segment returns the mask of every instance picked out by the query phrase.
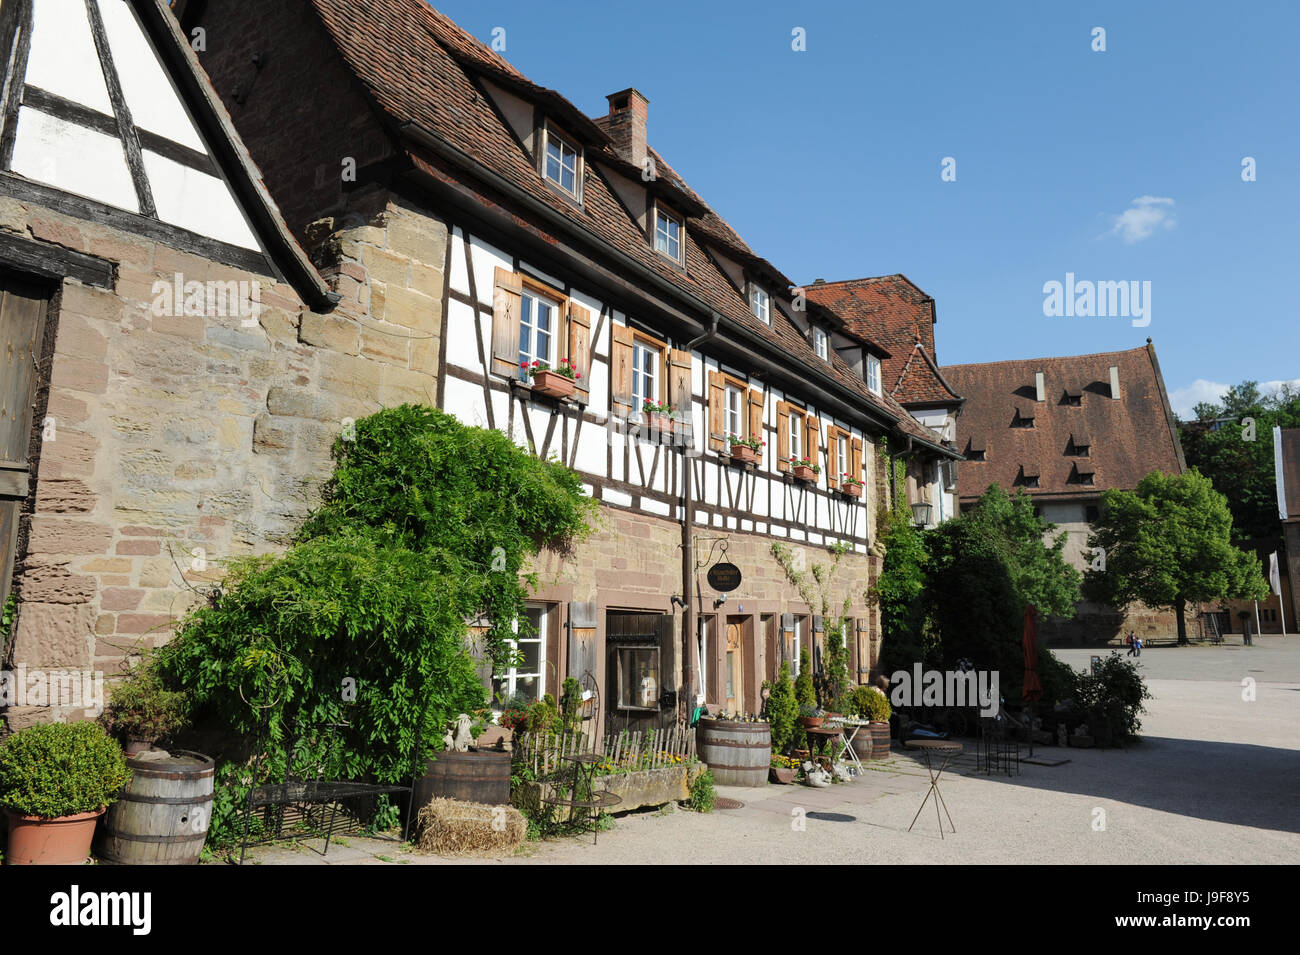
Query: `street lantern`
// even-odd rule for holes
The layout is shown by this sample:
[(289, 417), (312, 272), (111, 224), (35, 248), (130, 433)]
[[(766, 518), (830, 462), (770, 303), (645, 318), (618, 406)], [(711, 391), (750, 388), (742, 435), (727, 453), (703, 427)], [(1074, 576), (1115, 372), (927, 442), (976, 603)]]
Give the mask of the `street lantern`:
[(917, 502), (910, 505), (914, 516), (914, 521), (917, 527), (924, 528), (929, 525), (932, 513), (932, 505), (927, 502)]

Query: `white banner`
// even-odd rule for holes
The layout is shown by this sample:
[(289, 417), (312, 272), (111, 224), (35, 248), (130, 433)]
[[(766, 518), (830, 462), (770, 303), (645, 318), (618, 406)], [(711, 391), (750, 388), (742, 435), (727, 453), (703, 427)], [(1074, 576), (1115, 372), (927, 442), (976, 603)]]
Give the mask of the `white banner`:
[(1272, 592), (1280, 597), (1282, 593), (1278, 556), (1276, 551), (1270, 554), (1269, 569), (1269, 580)]

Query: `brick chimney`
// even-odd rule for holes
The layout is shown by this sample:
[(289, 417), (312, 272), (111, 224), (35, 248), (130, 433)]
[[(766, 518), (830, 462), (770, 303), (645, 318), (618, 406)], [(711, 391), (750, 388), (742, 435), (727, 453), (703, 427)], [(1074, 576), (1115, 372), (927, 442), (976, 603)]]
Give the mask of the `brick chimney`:
[(620, 157), (639, 167), (643, 167), (643, 162), (647, 154), (647, 123), (648, 101), (636, 88), (629, 88), (607, 96), (609, 107), (609, 119), (608, 132), (612, 140), (614, 149)]

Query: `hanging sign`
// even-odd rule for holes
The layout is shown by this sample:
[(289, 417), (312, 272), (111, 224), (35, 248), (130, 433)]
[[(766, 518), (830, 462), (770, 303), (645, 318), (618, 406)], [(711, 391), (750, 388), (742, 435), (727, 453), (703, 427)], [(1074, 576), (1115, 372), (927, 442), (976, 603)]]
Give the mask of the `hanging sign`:
[(721, 592), (732, 592), (740, 585), (742, 578), (740, 569), (734, 564), (723, 562), (711, 566), (707, 573), (707, 579), (710, 586), (714, 589)]

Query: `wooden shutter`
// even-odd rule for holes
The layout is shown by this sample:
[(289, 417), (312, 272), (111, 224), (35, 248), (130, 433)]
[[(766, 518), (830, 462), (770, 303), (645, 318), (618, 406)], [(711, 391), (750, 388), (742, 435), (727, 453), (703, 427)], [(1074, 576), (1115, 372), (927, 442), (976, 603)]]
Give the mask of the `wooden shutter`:
[(806, 433), (805, 437), (807, 446), (806, 456), (812, 464), (819, 464), (821, 460), (820, 446), (819, 419), (809, 416), (806, 419)]
[(579, 402), (586, 404), (589, 398), (590, 350), (590, 314), (588, 310), (570, 302), (569, 307), (568, 356), (579, 376), (575, 383), (575, 396)]
[(495, 271), (494, 306), (491, 370), (495, 374), (516, 379), (519, 374), (520, 316), (522, 300), (522, 276), (498, 267)]
[(725, 428), (725, 378), (720, 372), (710, 372), (708, 376), (708, 414), (709, 446), (710, 450), (725, 451), (728, 443)]
[(764, 440), (763, 427), (764, 395), (758, 388), (750, 388), (748, 392), (748, 437), (752, 439)]
[(838, 438), (840, 429), (832, 425), (827, 428), (827, 486), (834, 490), (839, 488), (841, 463), (838, 459)]
[(5, 277), (0, 283), (0, 608), (8, 598), (15, 562), (21, 508), (29, 493), (31, 475), (28, 455), (32, 433), (34, 408), (40, 375), (38, 370), (45, 330), (47, 303), (42, 290)]
[(782, 401), (777, 403), (777, 465), (779, 471), (787, 473), (790, 469), (789, 461), (790, 453), (790, 405), (786, 402)]
[(612, 338), (611, 355), (611, 395), (615, 414), (630, 415), (634, 409), (635, 399), (633, 392), (633, 366), (634, 358), (633, 345), (634, 337), (632, 329), (626, 326), (615, 325), (611, 327)]
[(693, 425), (692, 360), (690, 351), (672, 349), (669, 354), (669, 379), (668, 400), (673, 409), (678, 412), (680, 425), (684, 430), (685, 443), (689, 446), (693, 446), (692, 431)]
[[(863, 444), (861, 438), (853, 438), (851, 442), (851, 463), (848, 469), (854, 478), (860, 480), (864, 480), (863, 473)], [(865, 482), (863, 486), (865, 501)]]

